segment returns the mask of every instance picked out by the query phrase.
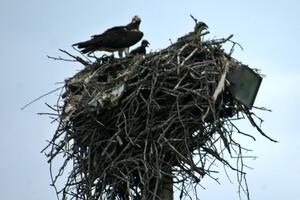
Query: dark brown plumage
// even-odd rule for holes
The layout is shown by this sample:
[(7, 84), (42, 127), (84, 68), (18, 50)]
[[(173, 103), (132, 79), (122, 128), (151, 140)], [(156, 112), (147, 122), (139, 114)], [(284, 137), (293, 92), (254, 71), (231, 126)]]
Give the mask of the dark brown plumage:
[(208, 29), (208, 27), (205, 23), (200, 21), (200, 22), (197, 23), (194, 29), (194, 32), (202, 32), (204, 30)]
[(122, 52), (127, 49), (126, 53), (128, 54), (128, 48), (133, 45), (140, 41), (143, 36), (143, 32), (140, 31), (139, 28), (141, 21), (141, 20), (138, 16), (134, 16), (132, 19), (131, 23), (130, 23), (125, 26), (118, 26), (111, 28), (107, 30), (101, 34), (97, 35), (93, 35), (90, 40), (84, 42), (80, 42), (72, 45), (73, 46), (77, 46), (83, 54), (90, 54), (96, 51), (104, 51), (113, 52), (117, 51), (119, 52), (119, 56), (122, 57)]
[(178, 41), (183, 41), (189, 38), (196, 39), (194, 38), (199, 38), (200, 40), (201, 35), (203, 32), (203, 31), (208, 29), (208, 27), (205, 23), (200, 21), (201, 22), (197, 22), (194, 28), (194, 31), (189, 33), (186, 35), (179, 38), (178, 37)]
[(141, 46), (138, 47), (130, 52), (130, 55), (145, 55), (146, 53), (146, 47), (148, 47), (150, 43), (146, 40), (144, 40), (141, 42)]

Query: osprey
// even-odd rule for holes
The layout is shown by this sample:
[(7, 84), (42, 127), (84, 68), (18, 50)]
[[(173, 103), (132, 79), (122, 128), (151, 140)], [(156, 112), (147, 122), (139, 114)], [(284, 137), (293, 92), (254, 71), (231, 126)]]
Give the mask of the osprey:
[(201, 37), (201, 35), (203, 31), (208, 29), (208, 27), (205, 23), (200, 21), (201, 22), (196, 23), (195, 28), (194, 26), (194, 31), (189, 33), (186, 35), (179, 38), (178, 37), (178, 41), (183, 41), (189, 38), (196, 39), (200, 37)]
[(142, 40), (141, 44), (142, 45), (138, 47), (130, 52), (130, 55), (145, 55), (146, 53), (146, 47), (148, 47), (150, 43), (146, 40)]
[(98, 35), (93, 35), (90, 40), (84, 42), (80, 42), (72, 45), (78, 47), (82, 53), (90, 55), (92, 53), (96, 51), (104, 51), (113, 52), (118, 51), (120, 58), (124, 50), (126, 56), (128, 55), (129, 47), (135, 44), (140, 41), (143, 36), (143, 32), (140, 31), (139, 28), (141, 20), (138, 16), (134, 16), (131, 22), (125, 26), (119, 26), (113, 27)]
[(194, 32), (195, 34), (200, 36), (202, 32), (203, 31), (207, 29), (208, 29), (208, 27), (205, 23), (200, 21), (200, 22), (197, 23), (194, 29)]

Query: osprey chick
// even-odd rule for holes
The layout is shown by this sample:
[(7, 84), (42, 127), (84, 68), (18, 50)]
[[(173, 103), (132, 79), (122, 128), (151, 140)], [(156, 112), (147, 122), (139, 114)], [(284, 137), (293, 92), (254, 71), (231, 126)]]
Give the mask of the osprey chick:
[(200, 38), (202, 33), (203, 33), (203, 31), (208, 29), (208, 27), (205, 23), (200, 21), (201, 22), (196, 23), (195, 28), (194, 26), (194, 31), (189, 33), (186, 35), (179, 38), (178, 37), (178, 41), (184, 41), (189, 38), (192, 39), (200, 39), (200, 40), (201, 42), (201, 38)]
[(145, 55), (146, 53), (146, 47), (147, 47), (151, 44), (146, 40), (142, 40), (141, 44), (142, 45), (138, 47), (130, 52), (130, 55)]

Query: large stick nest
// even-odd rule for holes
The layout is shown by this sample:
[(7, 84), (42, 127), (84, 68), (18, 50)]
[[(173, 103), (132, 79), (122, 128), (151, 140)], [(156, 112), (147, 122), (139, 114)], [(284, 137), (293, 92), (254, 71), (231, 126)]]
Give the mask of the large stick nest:
[(252, 118), (253, 114), (245, 107), (231, 97), (227, 90), (228, 82), (222, 77), (241, 63), (231, 57), (231, 53), (226, 53), (222, 47), (224, 43), (237, 44), (230, 41), (231, 36), (224, 39), (201, 41), (200, 37), (191, 33), (163, 50), (143, 56), (138, 56), (121, 59), (99, 59), (93, 63), (88, 63), (77, 57), (78, 61), (85, 64), (85, 68), (66, 81), (64, 94), (62, 95), (63, 105), (59, 106), (59, 126), (49, 146), (48, 158), (50, 162), (62, 152), (64, 156), (64, 162), (53, 181), (54, 185), (66, 167), (68, 162), (72, 163), (71, 171), (62, 190), (57, 190), (62, 199), (72, 198), (77, 199), (129, 199), (159, 199), (163, 190), (164, 180), (172, 180), (180, 185), (182, 194), (189, 195), (185, 191), (187, 184), (197, 184), (205, 174), (211, 176), (211, 166), (216, 160), (243, 175), (242, 166), (238, 167), (232, 166), (223, 156), (225, 151), (233, 157), (242, 158), (240, 154), (241, 147), (233, 138), (233, 133), (238, 133), (253, 137), (244, 133), (234, 124), (237, 119), (248, 118), (258, 131), (264, 134)]

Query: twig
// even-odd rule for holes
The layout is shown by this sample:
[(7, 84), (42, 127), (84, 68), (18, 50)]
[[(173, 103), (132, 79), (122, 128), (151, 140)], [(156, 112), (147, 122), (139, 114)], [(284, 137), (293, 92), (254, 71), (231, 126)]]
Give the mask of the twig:
[(271, 141), (277, 143), (278, 141), (271, 138), (264, 133), (261, 129), (255, 122), (250, 113), (248, 110), (248, 109), (245, 108), (244, 110), (246, 114), (246, 115), (251, 123), (259, 132), (259, 133)]
[(198, 21), (191, 13), (190, 16), (194, 21), (195, 23), (195, 25), (197, 25)]
[(62, 61), (75, 62), (79, 62), (75, 59), (76, 60), (67, 59), (60, 57), (55, 57), (47, 55), (47, 58), (52, 59), (58, 61)]
[(78, 56), (75, 56), (71, 54), (64, 50), (60, 49), (58, 50), (60, 51), (75, 59), (77, 61), (85, 66), (88, 66), (90, 64)]
[(49, 92), (44, 94), (33, 100), (28, 103), (21, 108), (21, 110), (23, 110), (30, 105), (35, 102), (46, 96), (55, 92), (59, 90), (64, 88), (64, 86), (62, 86), (60, 87), (55, 89)]
[(224, 66), (224, 70), (219, 81), (217, 86), (212, 97), (213, 101), (215, 102), (219, 94), (221, 93), (225, 86), (226, 75), (227, 75), (229, 68), (229, 62), (228, 60), (224, 58), (224, 62), (225, 62)]

